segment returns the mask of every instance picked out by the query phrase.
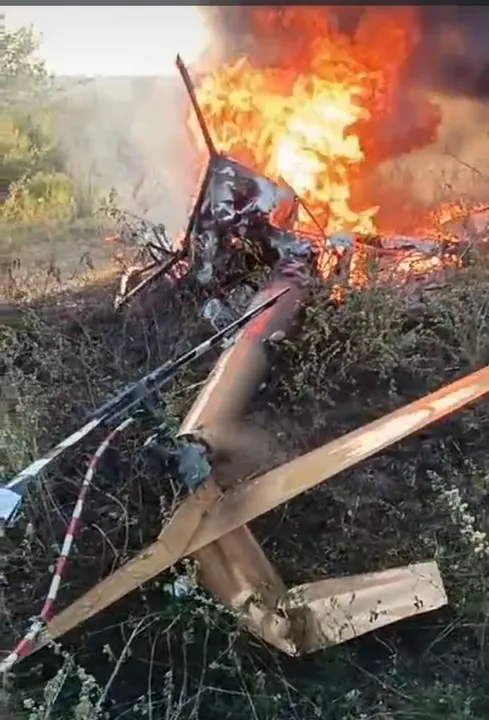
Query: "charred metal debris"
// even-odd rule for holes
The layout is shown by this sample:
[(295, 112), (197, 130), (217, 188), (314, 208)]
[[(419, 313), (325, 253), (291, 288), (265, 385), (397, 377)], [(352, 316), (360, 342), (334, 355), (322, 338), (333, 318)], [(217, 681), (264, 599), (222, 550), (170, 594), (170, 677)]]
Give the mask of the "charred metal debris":
[[(188, 72), (179, 56), (176, 61), (191, 100), (208, 150), (208, 163), (182, 240), (177, 247), (168, 236), (164, 227), (134, 216), (128, 239), (149, 262), (126, 271), (115, 304), (117, 309), (158, 277), (172, 284), (189, 275), (210, 293), (225, 286), (230, 290), (207, 300), (201, 312), (216, 331), (210, 338), (183, 355), (162, 365), (95, 411), (83, 426), (0, 488), (0, 530), (17, 520), (27, 485), (97, 428), (106, 428), (106, 437), (90, 460), (45, 605), (20, 643), (0, 665), (3, 672), (44, 643), (46, 637), (57, 637), (190, 553), (201, 564), (203, 585), (225, 604), (243, 612), (245, 628), (289, 654), (301, 654), (372, 630), (365, 618), (375, 590), (390, 605), (378, 622), (379, 626), (418, 612), (417, 606), (405, 600), (414, 591), (425, 599), (425, 611), (445, 604), (446, 598), (435, 562), (422, 565), (405, 568), (349, 579), (322, 581), (321, 589), (304, 588), (308, 608), (288, 610), (292, 598), (245, 523), (360, 460), (378, 451), (387, 444), (372, 427), (354, 431), (370, 442), (342, 439), (270, 472), (273, 482), (265, 475), (239, 487), (235, 494), (223, 493), (213, 477), (221, 456), (233, 457), (247, 405), (265, 379), (269, 364), (268, 343), (287, 336), (314, 280), (348, 276), (352, 255), (359, 238), (347, 232), (327, 236), (293, 189), (262, 176), (216, 150), (199, 107)], [(144, 572), (122, 568), (64, 611), (55, 616), (56, 597), (87, 493), (100, 459), (115, 436), (137, 423), (145, 435), (141, 446), (152, 451), (189, 493), (148, 553), (132, 559), (127, 566), (142, 566)], [(223, 353), (175, 437), (158, 412), (158, 392), (179, 370), (217, 346)], [(443, 397), (455, 398), (451, 404), (445, 400), (441, 410), (433, 403), (420, 411), (409, 406), (398, 412), (415, 419), (400, 426), (396, 419), (382, 418), (389, 444), (487, 392), (489, 381), (485, 378), (471, 381), (461, 403), (456, 387), (440, 391)], [(388, 263), (407, 250), (428, 258), (441, 253), (456, 253), (460, 250), (433, 242), (399, 238), (363, 238), (363, 245)], [(346, 634), (334, 634), (329, 618), (334, 594), (349, 608), (350, 582), (358, 602), (357, 617)], [(260, 288), (247, 281), (251, 269), (267, 267), (267, 284)], [(314, 233), (301, 233), (298, 220), (301, 206), (313, 222)], [(326, 277), (325, 264), (332, 269)], [(113, 588), (105, 593), (105, 583)]]
[[(243, 282), (234, 284), (226, 298), (210, 298), (202, 308), (202, 315), (213, 326), (215, 333), (212, 338), (175, 361), (165, 364), (96, 411), (83, 427), (65, 439), (43, 457), (37, 460), (0, 488), (0, 524), (4, 526), (16, 519), (20, 501), (28, 483), (51, 465), (60, 455), (80, 442), (97, 427), (105, 425), (131, 411), (148, 413), (154, 411), (154, 391), (170, 379), (179, 369), (213, 347), (230, 345), (246, 322), (275, 304), (290, 288), (288, 284), (306, 286), (314, 272), (315, 244), (313, 240), (294, 231), (300, 201), (290, 187), (283, 187), (216, 151), (197, 103), (191, 80), (183, 63), (178, 56), (177, 65), (188, 90), (209, 151), (209, 161), (180, 247), (176, 248), (169, 237), (163, 224), (156, 224), (132, 213), (120, 213), (117, 218), (122, 227), (123, 241), (137, 248), (136, 261), (150, 258), (144, 265), (135, 264), (124, 272), (115, 302), (116, 309), (131, 299), (144, 287), (158, 278), (173, 282), (191, 274), (201, 286), (215, 285), (217, 280), (229, 283), (243, 278), (257, 264), (273, 269), (273, 273), (289, 279), (286, 286), (281, 285), (276, 293), (265, 295), (256, 303), (256, 288)], [(202, 452), (188, 447), (188, 440), (179, 440), (178, 445), (182, 450), (181, 468), (188, 466), (188, 458), (193, 457), (196, 463)], [(144, 445), (156, 449), (162, 437), (161, 428)], [(174, 442), (169, 456), (175, 456), (176, 446)], [(189, 480), (188, 485), (195, 486), (195, 480)], [(168, 439), (163, 429), (167, 449)]]
[[(450, 241), (448, 232), (444, 240), (397, 235), (385, 236), (365, 236), (346, 231), (327, 234), (303, 200), (284, 182), (279, 184), (231, 158), (218, 152), (199, 106), (190, 76), (179, 56), (176, 62), (191, 100), (207, 149), (208, 159), (183, 239), (178, 244), (170, 239), (163, 224), (155, 224), (126, 212), (133, 222), (125, 225), (125, 234), (133, 234), (132, 244), (141, 256), (148, 256), (148, 264), (132, 266), (124, 273), (115, 303), (116, 308), (130, 300), (145, 286), (164, 276), (167, 281), (176, 281), (183, 276), (192, 275), (200, 285), (208, 288), (225, 286), (228, 290), (226, 297), (213, 298), (203, 310), (203, 315), (216, 326), (235, 316), (232, 309), (239, 310), (244, 306), (237, 299), (249, 298), (255, 290), (247, 286), (246, 278), (255, 267), (275, 268), (289, 266), (289, 272), (298, 274), (341, 282), (348, 278), (354, 250), (359, 246), (372, 257), (379, 280), (395, 278), (401, 263), (405, 274), (416, 275), (416, 261), (433, 258), (461, 257), (466, 255), (469, 242)], [(299, 209), (309, 218), (308, 232), (302, 232), (299, 217)], [(325, 278), (324, 266), (332, 269)]]

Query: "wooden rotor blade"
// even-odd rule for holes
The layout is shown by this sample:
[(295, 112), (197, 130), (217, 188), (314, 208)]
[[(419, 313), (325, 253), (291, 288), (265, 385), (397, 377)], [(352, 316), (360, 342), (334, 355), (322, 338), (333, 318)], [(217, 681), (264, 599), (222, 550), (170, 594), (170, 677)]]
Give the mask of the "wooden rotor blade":
[(241, 485), (225, 493), (220, 501), (210, 511), (193, 538), (188, 549), (190, 553), (279, 506), (328, 479), (368, 458), (393, 444), (438, 421), (489, 393), (489, 367), (486, 367), (385, 416)]
[(130, 560), (115, 572), (103, 580), (68, 607), (57, 615), (48, 623), (46, 636), (40, 636), (33, 652), (44, 646), (48, 640), (62, 636), (89, 618), (98, 613), (173, 565), (188, 554), (187, 547), (209, 508), (221, 496), (221, 492), (212, 480), (185, 499), (160, 534), (158, 540)]
[(332, 578), (302, 585), (289, 590), (281, 600), (279, 607), (286, 613), (305, 606), (308, 610), (301, 649), (301, 655), (338, 644), (406, 618), (432, 611), (447, 604), (447, 598), (437, 562), (426, 562), (377, 572), (338, 578)]
[(59, 614), (48, 624), (47, 631), (52, 638), (59, 637), (174, 564), (180, 559), (193, 553), (247, 523), (404, 438), (464, 407), (489, 392), (489, 368), (484, 368), (394, 412), (237, 487), (221, 496), (218, 503), (219, 491), (211, 481), (184, 502), (165, 528), (156, 542)]

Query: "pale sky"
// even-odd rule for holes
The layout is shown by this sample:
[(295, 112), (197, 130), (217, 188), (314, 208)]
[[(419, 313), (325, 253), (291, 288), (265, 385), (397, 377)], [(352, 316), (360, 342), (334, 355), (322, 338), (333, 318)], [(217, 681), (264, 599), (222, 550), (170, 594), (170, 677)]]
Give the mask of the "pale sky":
[(40, 53), (45, 60), (49, 71), (58, 75), (165, 75), (173, 73), (175, 56), (179, 52), (186, 63), (191, 64), (210, 41), (209, 33), (196, 6), (166, 6), (162, 7), (146, 6), (3, 6), (7, 28), (14, 28), (23, 25), (33, 25), (35, 30), (43, 36)]

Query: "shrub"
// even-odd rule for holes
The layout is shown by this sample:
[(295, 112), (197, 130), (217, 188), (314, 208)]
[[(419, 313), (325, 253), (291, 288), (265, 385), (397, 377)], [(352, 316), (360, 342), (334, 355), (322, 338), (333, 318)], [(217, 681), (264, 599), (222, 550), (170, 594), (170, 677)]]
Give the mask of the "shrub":
[(8, 197), (3, 205), (1, 215), (5, 220), (12, 221), (59, 220), (71, 219), (76, 214), (76, 205), (73, 192), (73, 182), (66, 174), (38, 172), (32, 176), (16, 182), (10, 186)]

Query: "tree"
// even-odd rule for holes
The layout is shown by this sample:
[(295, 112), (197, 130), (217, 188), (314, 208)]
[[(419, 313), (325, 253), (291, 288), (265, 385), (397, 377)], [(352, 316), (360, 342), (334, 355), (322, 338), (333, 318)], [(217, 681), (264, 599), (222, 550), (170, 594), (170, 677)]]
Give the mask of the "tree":
[(4, 30), (0, 40), (0, 214), (5, 219), (29, 219), (71, 213), (73, 204), (70, 179), (63, 173), (64, 159), (53, 131), (52, 113), (45, 103), (50, 91), (50, 80), (44, 62), (38, 55), (40, 43), (32, 27), (24, 27), (11, 31)]
[[(15, 100), (17, 95), (22, 95), (39, 89), (49, 80), (44, 61), (38, 55), (40, 43), (32, 27), (24, 27), (10, 31), (3, 27), (0, 42), (0, 94), (2, 101), (2, 105), (11, 105)], [(0, 15), (0, 26), (3, 19)]]

